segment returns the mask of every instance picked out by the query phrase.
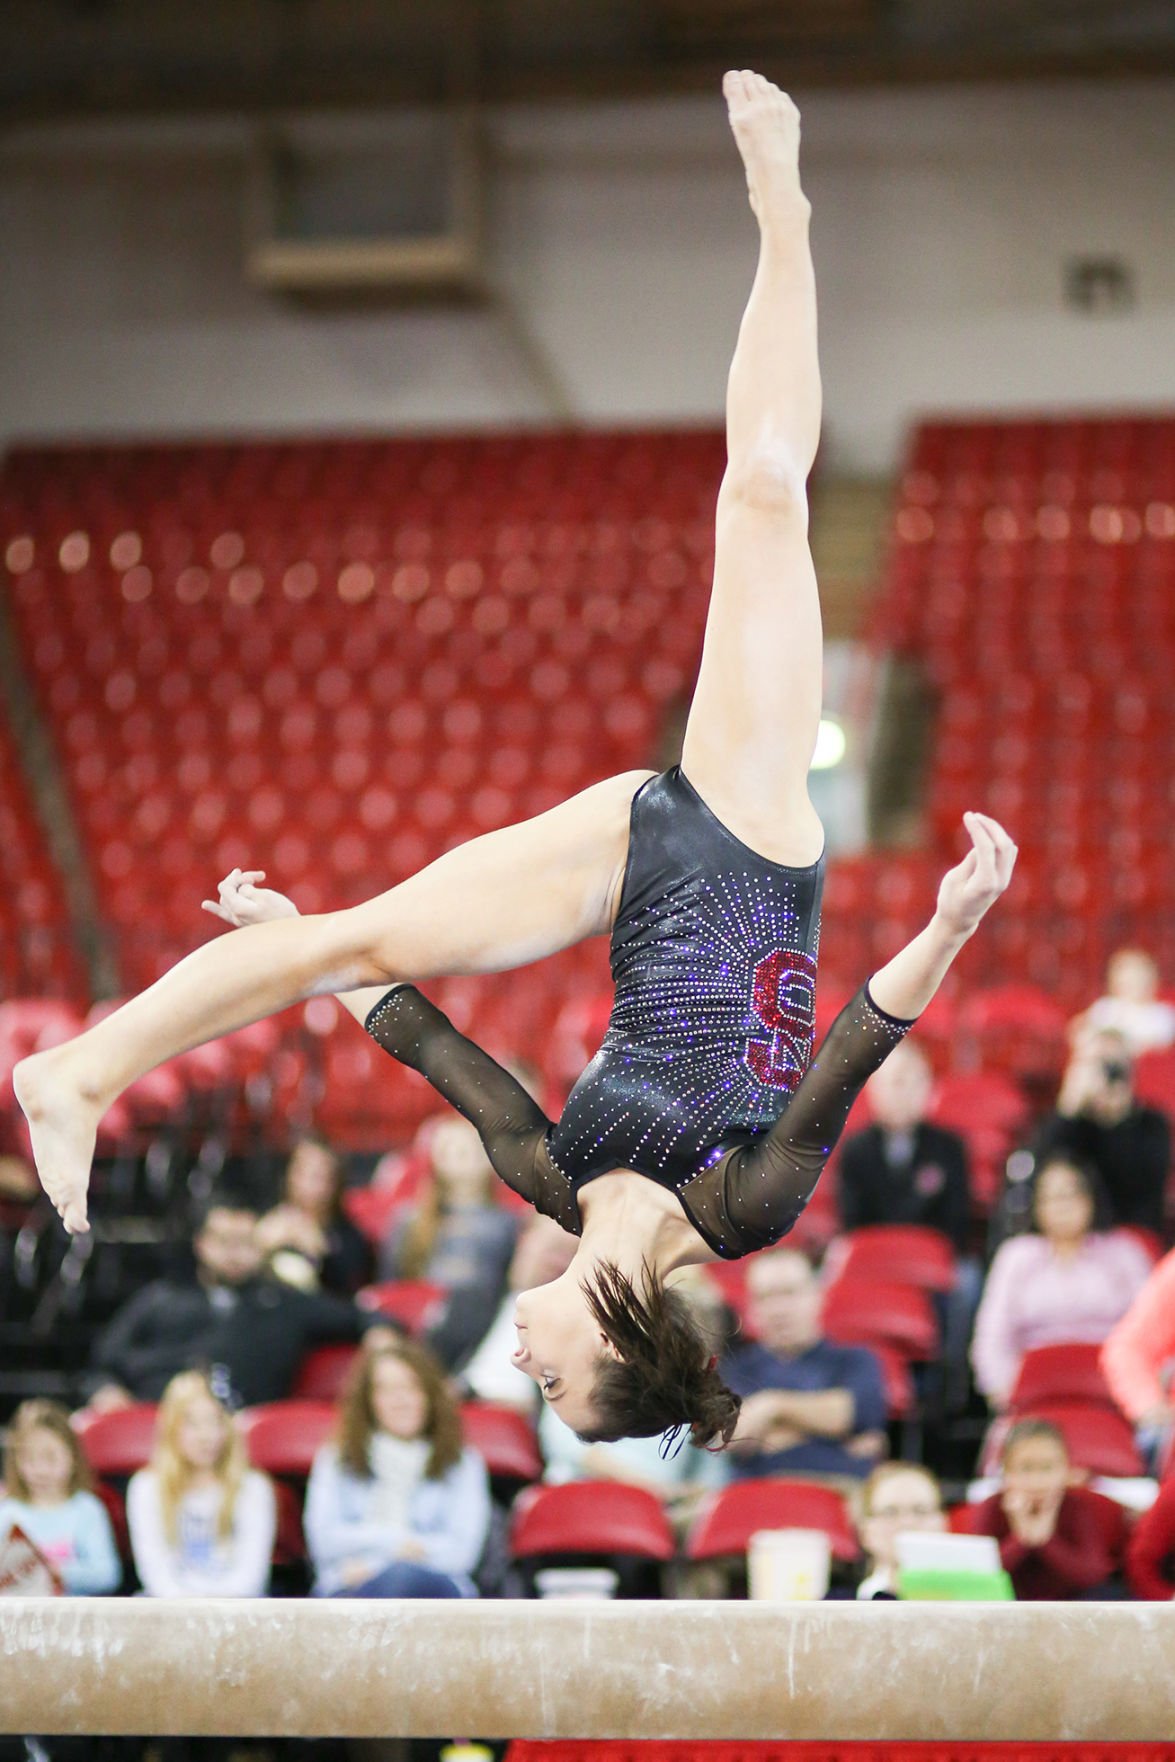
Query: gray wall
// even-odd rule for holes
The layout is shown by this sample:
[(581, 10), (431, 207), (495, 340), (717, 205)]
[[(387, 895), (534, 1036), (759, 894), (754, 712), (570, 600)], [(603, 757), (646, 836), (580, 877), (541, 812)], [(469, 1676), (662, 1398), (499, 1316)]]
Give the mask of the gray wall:
[[(814, 204), (829, 456), (843, 469), (880, 471), (892, 465), (911, 415), (931, 409), (1158, 406), (1175, 404), (1175, 86), (1158, 83), (799, 95), (805, 115), (805, 179)], [(444, 427), (546, 421), (552, 410), (540, 379), (499, 312), (450, 308), (316, 313), (250, 290), (242, 277), (245, 122), (10, 132), (0, 145), (0, 437)], [(506, 111), (488, 118), (491, 268), (546, 358), (574, 416), (590, 423), (718, 419), (726, 366), (754, 261), (754, 232), (719, 100)], [(1137, 272), (1138, 306), (1124, 316), (1077, 317), (1062, 305), (1063, 263), (1071, 254), (1124, 254)]]

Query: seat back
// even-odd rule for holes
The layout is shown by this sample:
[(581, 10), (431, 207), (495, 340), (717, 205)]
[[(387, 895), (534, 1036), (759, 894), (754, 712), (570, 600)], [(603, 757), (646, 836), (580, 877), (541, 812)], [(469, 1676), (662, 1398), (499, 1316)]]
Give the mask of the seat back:
[(955, 1279), (955, 1255), (951, 1242), (937, 1230), (915, 1225), (874, 1225), (855, 1230), (840, 1239), (836, 1246), (835, 1273), (836, 1280), (855, 1279), (870, 1283), (906, 1285), (926, 1291), (943, 1292), (952, 1289)]
[(532, 1484), (541, 1478), (543, 1465), (534, 1425), (528, 1417), (517, 1409), (490, 1402), (472, 1400), (462, 1403), (461, 1418), (465, 1443), (481, 1454), (492, 1480)]
[(767, 1477), (736, 1482), (709, 1494), (700, 1507), (687, 1539), (686, 1554), (691, 1561), (746, 1552), (751, 1536), (758, 1530), (801, 1528), (820, 1530), (828, 1536), (834, 1558), (849, 1561), (857, 1559), (860, 1549), (844, 1497), (834, 1489), (818, 1483)]
[(301, 1360), (291, 1391), (291, 1397), (296, 1400), (335, 1403), (340, 1398), (360, 1351), (358, 1346), (346, 1343), (335, 1343), (312, 1348)]
[(1063, 1435), (1072, 1464), (1090, 1474), (1112, 1477), (1140, 1477), (1146, 1472), (1129, 1423), (1118, 1411), (1097, 1403), (1063, 1402), (1035, 1402), (1030, 1410), (1000, 1417), (990, 1428), (981, 1453), (981, 1475), (998, 1473), (1004, 1441), (1011, 1426), (1019, 1420), (1038, 1419), (1056, 1425)]
[(1099, 1404), (1115, 1410), (1116, 1405), (1100, 1364), (1101, 1345), (1082, 1342), (1066, 1342), (1032, 1348), (1024, 1354), (1009, 1400), (1010, 1411), (1018, 1414), (1035, 1408), (1042, 1402), (1074, 1402)]
[(509, 1547), (514, 1559), (565, 1554), (622, 1555), (662, 1562), (672, 1559), (675, 1552), (675, 1540), (661, 1503), (653, 1493), (637, 1486), (605, 1481), (582, 1481), (553, 1486), (539, 1486), (526, 1489), (515, 1503), (510, 1526)]
[(445, 1287), (425, 1279), (385, 1281), (367, 1286), (357, 1292), (355, 1300), (361, 1307), (375, 1311), (399, 1323), (415, 1336), (421, 1335), (439, 1318), (446, 1300)]
[(72, 1422), (92, 1472), (101, 1479), (126, 1479), (146, 1465), (153, 1450), (158, 1407), (152, 1403), (138, 1403), (100, 1413), (79, 1413)]
[(938, 1356), (940, 1346), (938, 1321), (927, 1292), (906, 1285), (838, 1279), (823, 1294), (823, 1330), (828, 1337), (842, 1344), (887, 1344), (909, 1359), (928, 1362)]
[(239, 1418), (250, 1461), (254, 1467), (272, 1475), (304, 1480), (309, 1474), (316, 1453), (333, 1431), (336, 1419), (335, 1404), (322, 1401), (289, 1399), (246, 1409)]

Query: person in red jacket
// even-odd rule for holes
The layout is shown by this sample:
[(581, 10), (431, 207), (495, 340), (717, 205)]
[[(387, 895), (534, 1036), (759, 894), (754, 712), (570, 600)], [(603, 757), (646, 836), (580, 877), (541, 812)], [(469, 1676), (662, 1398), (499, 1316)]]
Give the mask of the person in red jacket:
[(1138, 1520), (1129, 1543), (1127, 1553), (1127, 1578), (1133, 1597), (1144, 1600), (1167, 1601), (1175, 1599), (1175, 1480), (1169, 1480), (1163, 1485), (1155, 1502)]
[(1086, 1595), (1109, 1578), (1113, 1565), (1095, 1519), (1070, 1492), (1071, 1468), (1063, 1433), (1048, 1421), (1026, 1419), (1010, 1427), (1002, 1452), (1003, 1486), (977, 1508), (971, 1530), (998, 1539), (1002, 1564), (1010, 1576), (1017, 1600), (1064, 1600)]

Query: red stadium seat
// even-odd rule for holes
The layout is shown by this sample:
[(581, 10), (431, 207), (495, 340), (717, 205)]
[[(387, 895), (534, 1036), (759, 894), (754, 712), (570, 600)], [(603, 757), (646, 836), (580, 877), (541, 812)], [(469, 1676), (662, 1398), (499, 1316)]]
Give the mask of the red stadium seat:
[(510, 1552), (515, 1559), (565, 1555), (622, 1555), (662, 1562), (674, 1558), (676, 1542), (659, 1498), (644, 1489), (626, 1483), (588, 1480), (553, 1486), (539, 1486), (525, 1489), (514, 1504), (509, 1537)]
[(328, 1344), (311, 1349), (301, 1361), (291, 1391), (291, 1399), (319, 1403), (339, 1401), (361, 1349), (355, 1344)]
[(425, 1279), (391, 1281), (367, 1286), (357, 1292), (355, 1300), (362, 1308), (375, 1311), (399, 1323), (414, 1335), (421, 1335), (438, 1320), (446, 1302), (447, 1294), (443, 1286)]
[(845, 1561), (857, 1560), (861, 1549), (843, 1496), (833, 1488), (801, 1480), (766, 1478), (737, 1481), (706, 1496), (690, 1529), (684, 1552), (690, 1561), (745, 1553), (752, 1535), (759, 1530), (802, 1528), (820, 1530), (828, 1536), (834, 1558)]
[(1139, 1454), (1129, 1422), (1118, 1412), (1100, 1403), (1054, 1402), (1035, 1402), (1032, 1407), (998, 1419), (989, 1430), (981, 1455), (981, 1473), (986, 1475), (998, 1472), (1000, 1453), (1008, 1430), (1016, 1420), (1032, 1418), (1047, 1421), (1057, 1426), (1063, 1434), (1072, 1464), (1090, 1474), (1111, 1477), (1137, 1477), (1145, 1474), (1145, 1466)]
[(842, 1344), (889, 1346), (909, 1359), (927, 1362), (937, 1357), (940, 1349), (939, 1324), (927, 1292), (905, 1285), (839, 1280), (824, 1292), (822, 1327), (828, 1337)]
[(541, 1479), (543, 1465), (534, 1425), (528, 1417), (516, 1409), (496, 1403), (470, 1400), (462, 1403), (461, 1416), (464, 1441), (481, 1455), (492, 1478), (497, 1482), (531, 1483)]
[(144, 1403), (130, 1405), (100, 1413), (83, 1411), (75, 1415), (72, 1422), (91, 1470), (100, 1478), (125, 1479), (145, 1466), (153, 1450), (158, 1409), (155, 1404)]
[(262, 1405), (242, 1412), (239, 1419), (251, 1463), (256, 1468), (272, 1475), (294, 1479), (307, 1479), (317, 1450), (331, 1437), (337, 1422), (337, 1409), (333, 1403), (319, 1400), (295, 1400), (291, 1399)]
[(946, 1292), (953, 1288), (956, 1273), (955, 1254), (950, 1241), (935, 1229), (906, 1225), (880, 1225), (860, 1228), (839, 1238), (830, 1248), (824, 1271), (832, 1282), (851, 1281), (873, 1284), (908, 1285), (928, 1292)]
[(1024, 1354), (1008, 1403), (1009, 1410), (1014, 1413), (1034, 1411), (1041, 1402), (1092, 1403), (1118, 1411), (1100, 1364), (1101, 1345), (1081, 1343), (1061, 1343), (1031, 1349)]

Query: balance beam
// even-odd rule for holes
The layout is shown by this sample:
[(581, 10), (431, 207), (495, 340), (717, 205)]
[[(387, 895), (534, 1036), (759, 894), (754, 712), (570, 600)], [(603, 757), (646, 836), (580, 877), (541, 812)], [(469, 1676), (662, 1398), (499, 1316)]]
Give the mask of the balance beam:
[(916, 1604), (667, 1602), (45, 1599), (0, 1599), (0, 1731), (28, 1734), (550, 1738), (875, 1740), (1163, 1740), (1175, 1734), (1175, 1604)]

